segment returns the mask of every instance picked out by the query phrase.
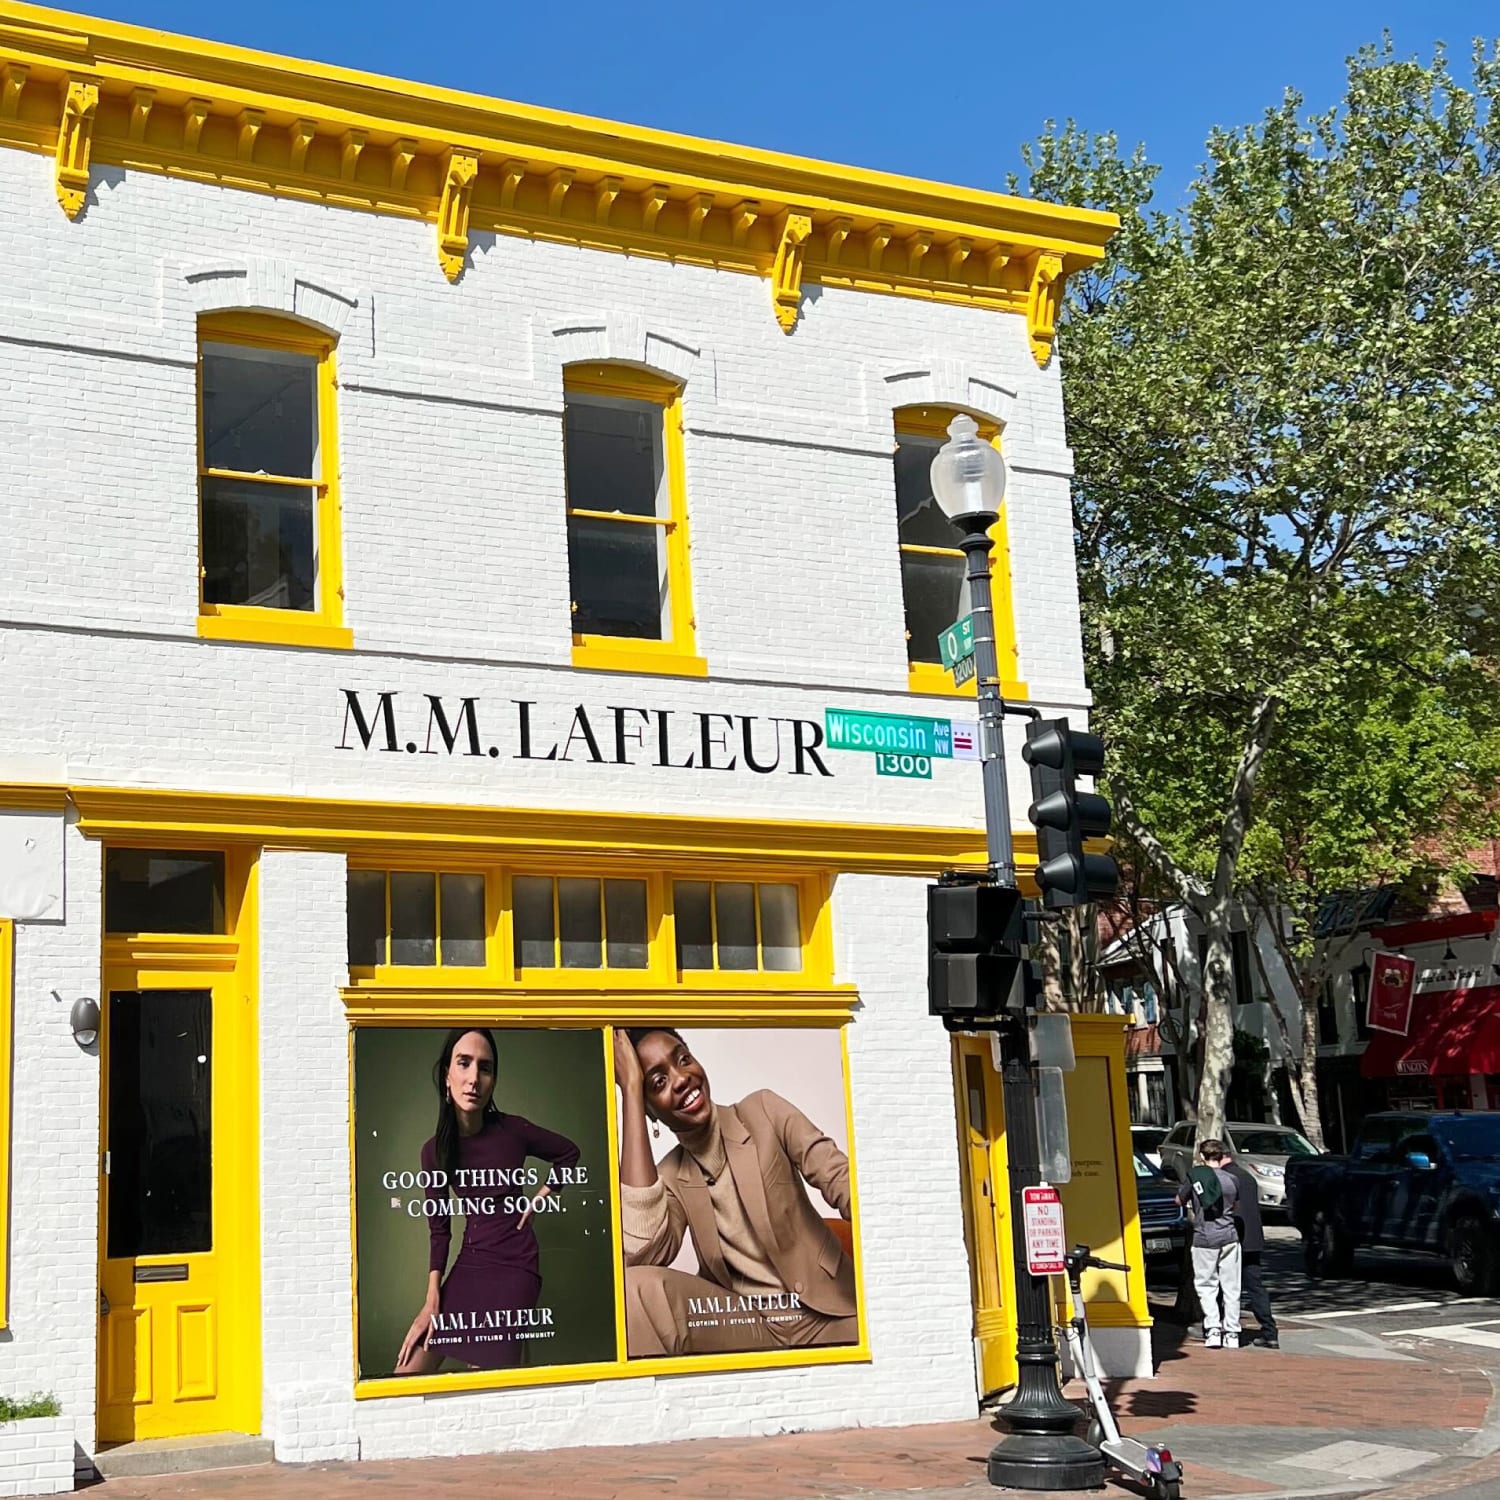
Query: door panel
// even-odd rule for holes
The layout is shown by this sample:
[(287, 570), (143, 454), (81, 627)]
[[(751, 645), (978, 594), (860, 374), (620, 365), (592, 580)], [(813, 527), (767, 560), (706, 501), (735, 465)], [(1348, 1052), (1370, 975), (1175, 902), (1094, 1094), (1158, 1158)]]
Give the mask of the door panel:
[(236, 1083), (248, 1060), (248, 1004), (238, 1003), (232, 978), (206, 975), (202, 983), (108, 989), (104, 1029), (104, 1147), (100, 1440), (115, 1441), (258, 1428), (257, 1402), (248, 1399), (233, 1365), (256, 1369), (253, 1352), (226, 1347), (222, 1333), (227, 1312), (221, 1299), (255, 1245), (247, 1239), (243, 1197), (254, 1184), (240, 1179), (247, 1138), (253, 1151), (254, 1114)]
[(980, 1382), (985, 1395), (1016, 1383), (1012, 1281), (1007, 1220), (1008, 1188), (999, 1079), (991, 1063), (987, 1038), (956, 1038), (956, 1065), (963, 1150), (961, 1154)]

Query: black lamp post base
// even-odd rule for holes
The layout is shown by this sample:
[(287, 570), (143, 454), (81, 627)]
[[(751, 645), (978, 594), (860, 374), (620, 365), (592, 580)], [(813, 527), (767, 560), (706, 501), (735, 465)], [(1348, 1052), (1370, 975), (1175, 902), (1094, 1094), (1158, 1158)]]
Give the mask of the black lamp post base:
[(992, 1486), (1033, 1491), (1069, 1491), (1102, 1488), (1105, 1482), (1103, 1458), (1098, 1449), (1071, 1433), (1011, 1433), (992, 1449), (987, 1462), (988, 1479)]

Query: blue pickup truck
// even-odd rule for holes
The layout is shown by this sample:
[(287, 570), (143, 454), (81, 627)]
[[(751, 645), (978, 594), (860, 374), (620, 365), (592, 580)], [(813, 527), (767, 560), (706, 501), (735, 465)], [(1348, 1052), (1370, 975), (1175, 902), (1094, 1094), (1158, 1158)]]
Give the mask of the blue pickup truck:
[(1500, 1113), (1451, 1111), (1436, 1113), (1390, 1113), (1367, 1116), (1350, 1156), (1324, 1155), (1290, 1158), (1285, 1169), (1290, 1215), (1302, 1234), (1306, 1269), (1314, 1278), (1348, 1275), (1356, 1248), (1380, 1246), (1429, 1253), (1450, 1260), (1458, 1286), (1466, 1294), (1487, 1294), (1500, 1289)]

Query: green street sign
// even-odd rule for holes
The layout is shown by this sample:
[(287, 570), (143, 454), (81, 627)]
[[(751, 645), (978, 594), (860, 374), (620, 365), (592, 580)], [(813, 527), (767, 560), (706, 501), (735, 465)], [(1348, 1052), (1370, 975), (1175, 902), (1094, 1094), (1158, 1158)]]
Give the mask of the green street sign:
[(827, 708), (825, 712), (825, 732), (829, 748), (900, 755), (952, 758), (952, 721), (945, 719), (919, 718)]
[(973, 679), (976, 674), (976, 667), (975, 658), (971, 655), (954, 663), (952, 669), (952, 680), (956, 686), (960, 686)]
[(950, 670), (960, 661), (972, 656), (975, 649), (973, 620), (971, 615), (965, 615), (938, 636), (942, 665)]
[(932, 773), (932, 760), (928, 756), (881, 752), (875, 755), (877, 775), (931, 779)]

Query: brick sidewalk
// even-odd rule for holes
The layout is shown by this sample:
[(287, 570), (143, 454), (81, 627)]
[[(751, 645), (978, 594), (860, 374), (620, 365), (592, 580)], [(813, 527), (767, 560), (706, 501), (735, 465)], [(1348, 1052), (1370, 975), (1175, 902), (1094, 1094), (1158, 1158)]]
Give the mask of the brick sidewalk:
[[(557, 1493), (575, 1500), (823, 1500), (835, 1497), (915, 1496), (919, 1500), (953, 1500), (994, 1493), (984, 1481), (984, 1458), (998, 1435), (985, 1420), (958, 1423), (601, 1449), (584, 1449), (396, 1462), (267, 1467), (182, 1476), (111, 1481), (92, 1492), (101, 1500), (333, 1500), (341, 1496), (463, 1493), (467, 1500), (530, 1500)], [(1481, 1370), (1242, 1350), (1220, 1353), (1196, 1346), (1162, 1347), (1157, 1379), (1114, 1383), (1115, 1406), (1127, 1431), (1149, 1439), (1159, 1428), (1232, 1425), (1248, 1436), (1258, 1427), (1299, 1428), (1370, 1436), (1385, 1432), (1397, 1413), (1404, 1429), (1477, 1429), (1484, 1424), (1492, 1391)], [(1255, 1480), (1193, 1463), (1186, 1478), (1191, 1500), (1284, 1491), (1273, 1472)], [(1500, 1461), (1455, 1459), (1451, 1488), (1500, 1474)], [(1382, 1500), (1414, 1500), (1444, 1492), (1430, 1479), (1383, 1491)]]

